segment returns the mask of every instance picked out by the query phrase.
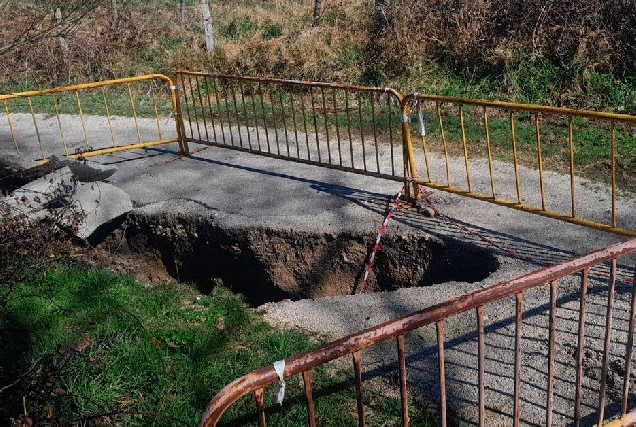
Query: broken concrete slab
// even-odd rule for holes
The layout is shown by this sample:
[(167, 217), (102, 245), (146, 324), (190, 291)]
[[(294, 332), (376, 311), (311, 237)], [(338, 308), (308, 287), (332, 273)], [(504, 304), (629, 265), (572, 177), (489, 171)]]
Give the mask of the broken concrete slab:
[(78, 237), (86, 239), (100, 226), (130, 211), (133, 207), (131, 199), (126, 192), (104, 182), (78, 183), (70, 167), (66, 166), (27, 184), (13, 191), (10, 196), (4, 197), (4, 201), (9, 207), (13, 216), (24, 215), (30, 221), (37, 221), (49, 217), (55, 218), (60, 224), (73, 230)]
[(83, 217), (81, 221), (74, 230), (76, 235), (82, 239), (86, 239), (98, 228), (102, 225), (128, 212), (133, 209), (133, 204), (128, 194), (122, 190), (112, 185), (102, 182), (95, 182), (77, 185), (76, 189), (71, 198), (71, 203), (74, 208), (81, 212)]
[(68, 199), (74, 191), (73, 175), (71, 171), (68, 167), (63, 167), (35, 180), (30, 182), (11, 192), (9, 196), (4, 197), (3, 201), (7, 204), (13, 216), (24, 215), (31, 220), (39, 220), (51, 214), (50, 209), (54, 210), (68, 203)]
[(75, 161), (67, 160), (63, 163), (69, 167), (77, 180), (81, 182), (91, 182), (102, 181), (113, 175), (118, 169), (114, 166), (105, 166), (94, 162), (86, 161)]

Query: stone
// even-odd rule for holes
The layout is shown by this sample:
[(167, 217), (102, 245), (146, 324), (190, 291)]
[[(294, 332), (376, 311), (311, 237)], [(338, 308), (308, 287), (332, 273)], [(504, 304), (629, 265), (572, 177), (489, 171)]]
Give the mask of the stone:
[(87, 238), (98, 228), (102, 225), (132, 210), (133, 206), (132, 202), (128, 194), (122, 190), (110, 184), (102, 182), (91, 182), (77, 185), (76, 190), (71, 198), (71, 202), (74, 208), (78, 209), (83, 212), (84, 218), (79, 224), (75, 232), (77, 236), (83, 239)]

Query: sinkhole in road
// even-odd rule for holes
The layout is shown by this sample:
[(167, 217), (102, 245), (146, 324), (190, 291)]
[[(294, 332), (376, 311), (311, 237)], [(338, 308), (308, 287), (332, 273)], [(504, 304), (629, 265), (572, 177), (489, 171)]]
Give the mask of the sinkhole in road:
[[(217, 286), (224, 286), (244, 295), (247, 302), (253, 306), (285, 299), (294, 300), (332, 295), (344, 295), (353, 293), (355, 283), (359, 283), (375, 239), (375, 235), (349, 231), (330, 233), (275, 229), (259, 226), (233, 227), (222, 226), (214, 217), (167, 215), (136, 215), (132, 213), (120, 231), (128, 247), (135, 252), (150, 253), (160, 258), (169, 274), (178, 280), (195, 283), (205, 293)], [(383, 236), (365, 292), (396, 290), (403, 287), (424, 286), (454, 281), (471, 283), (483, 280), (500, 267), (494, 252), (470, 243), (449, 239), (442, 239), (424, 234), (389, 232)]]

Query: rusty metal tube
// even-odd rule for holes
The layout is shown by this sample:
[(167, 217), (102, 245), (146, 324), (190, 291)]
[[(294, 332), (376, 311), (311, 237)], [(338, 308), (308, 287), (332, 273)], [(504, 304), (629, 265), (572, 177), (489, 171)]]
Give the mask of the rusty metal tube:
[(356, 396), (357, 405), (358, 423), (358, 427), (364, 427), (366, 423), (365, 422), (365, 412), (363, 395), (362, 388), (362, 377), (361, 356), (359, 351), (357, 351), (352, 354), (353, 359), (355, 380)]
[[(436, 305), (345, 337), (311, 351), (289, 357), (286, 361), (284, 376), (288, 377), (343, 356), (357, 352), (374, 344), (436, 322), (451, 316), (471, 310), (486, 304), (527, 290), (546, 283), (578, 272), (595, 265), (636, 251), (636, 239), (631, 239), (605, 248), (590, 254), (532, 272), (511, 280), (502, 282)], [(206, 409), (201, 419), (200, 426), (213, 426), (229, 405), (245, 394), (278, 381), (278, 377), (272, 365), (252, 372), (232, 382), (216, 395)]]
[(446, 394), (445, 356), (444, 355), (444, 321), (439, 319), (436, 323), (437, 342), (438, 352), (438, 375), (440, 383), (440, 412), (441, 426), (446, 427), (447, 423)]
[(514, 381), (514, 398), (513, 421), (513, 426), (518, 427), (520, 422), (521, 407), (520, 403), (521, 399), (521, 360), (522, 356), (521, 343), (522, 335), (523, 313), (522, 308), (523, 296), (522, 292), (515, 295), (516, 303), (516, 312), (515, 335), (515, 360), (514, 364), (515, 368)]
[(557, 300), (557, 280), (551, 280), (549, 285), (550, 289), (550, 303), (549, 326), (548, 355), (548, 384), (547, 391), (546, 414), (546, 426), (552, 426), (553, 422), (554, 394), (554, 384), (555, 380), (554, 376), (556, 351), (556, 322)]
[(401, 409), (402, 423), (403, 427), (409, 427), (408, 399), (406, 370), (405, 347), (405, 342), (404, 335), (398, 335), (397, 338), (398, 360), (399, 377), (400, 385)]
[(579, 307), (578, 338), (577, 351), (576, 355), (577, 357), (575, 401), (574, 416), (574, 425), (577, 427), (580, 425), (581, 412), (580, 414), (581, 400), (581, 393), (583, 378), (583, 360), (584, 352), (585, 326), (587, 309), (588, 283), (589, 270), (587, 268), (582, 270), (581, 285), (581, 293)]
[(604, 341), (604, 350), (601, 371), (601, 381), (599, 394), (598, 415), (598, 426), (603, 427), (605, 405), (605, 401), (607, 385), (607, 376), (609, 368), (613, 318), (613, 313), (615, 297), (616, 270), (617, 266), (616, 259), (611, 260), (610, 276), (608, 286), (608, 296), (606, 316), (605, 336)]

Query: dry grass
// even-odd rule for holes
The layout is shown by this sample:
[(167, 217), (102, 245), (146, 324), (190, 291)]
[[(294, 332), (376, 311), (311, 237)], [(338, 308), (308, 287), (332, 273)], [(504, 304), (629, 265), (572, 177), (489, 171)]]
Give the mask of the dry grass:
[[(629, 80), (636, 71), (636, 16), (631, 11), (631, 2), (605, 0), (595, 3), (506, 0), (394, 0), (377, 10), (371, 0), (324, 0), (320, 26), (312, 27), (314, 0), (244, 0), (211, 2), (215, 31), (215, 50), (211, 53), (205, 52), (200, 2), (188, 2), (185, 25), (180, 24), (179, 1), (127, 2), (120, 8), (118, 21), (113, 23), (108, 1), (103, 3), (66, 36), (70, 52), (63, 56), (57, 37), (45, 38), (0, 56), (5, 66), (0, 73), (0, 84), (15, 90), (15, 84), (27, 79), (23, 86), (62, 84), (158, 72), (169, 74), (180, 69), (287, 78), (396, 86), (403, 90), (421, 89), (449, 94), (449, 87), (466, 85), (466, 81), (477, 82), (476, 93), (450, 93), (461, 96), (479, 96), (489, 92), (515, 100), (581, 107), (605, 108), (613, 103), (604, 98), (629, 98), (630, 88), (619, 93), (611, 87), (614, 83)], [(6, 39), (19, 32), (28, 10), (12, 10), (0, 32)]]
[(616, 71), (622, 73), (636, 71), (635, 52), (636, 18), (633, 13), (629, 13), (629, 2), (621, 1), (617, 2), (605, 1), (584, 3), (571, 1), (557, 2), (547, 2), (543, 0), (472, 0), (459, 3), (452, 0), (397, 0), (389, 4), (386, 12), (392, 24), (381, 41), (386, 53), (396, 52), (398, 46), (403, 48), (409, 60), (416, 61), (419, 56), (433, 56), (448, 62), (457, 67), (465, 67), (478, 71), (489, 71), (498, 70), (511, 65), (521, 57), (525, 60), (547, 59), (558, 65), (574, 65), (590, 71)]
[(203, 54), (198, 46), (190, 46), (187, 65), (180, 59), (172, 63), (170, 69), (185, 68), (210, 70), (233, 74), (268, 76), (326, 81), (357, 82), (361, 76), (360, 65), (371, 16), (370, 8), (362, 0), (349, 1), (323, 1), (323, 21), (319, 27), (311, 27), (313, 1), (292, 1), (262, 2), (265, 6), (253, 5), (249, 2), (227, 3), (221, 2), (214, 5), (213, 14), (218, 17), (215, 23), (216, 47), (211, 57)]

